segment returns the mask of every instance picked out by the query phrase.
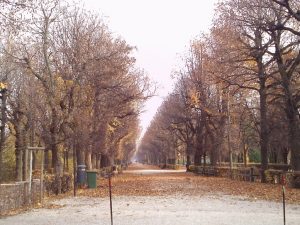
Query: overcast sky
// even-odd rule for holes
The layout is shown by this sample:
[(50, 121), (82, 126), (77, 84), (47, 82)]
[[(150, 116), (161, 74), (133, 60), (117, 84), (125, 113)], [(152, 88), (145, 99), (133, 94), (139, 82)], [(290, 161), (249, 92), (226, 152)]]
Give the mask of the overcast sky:
[(136, 46), (138, 50), (134, 54), (137, 60), (137, 66), (144, 69), (151, 79), (158, 84), (159, 88), (157, 92), (158, 96), (148, 101), (145, 106), (145, 112), (141, 116), (141, 123), (144, 132), (145, 131), (160, 104), (165, 96), (172, 91), (174, 81), (170, 77), (173, 70), (180, 67), (180, 57), (187, 48), (190, 41), (202, 32), (207, 32), (211, 24), (214, 11), (214, 5), (218, 0), (82, 0), (87, 8), (91, 9), (103, 16), (105, 21), (108, 25), (112, 32), (123, 37), (130, 45)]

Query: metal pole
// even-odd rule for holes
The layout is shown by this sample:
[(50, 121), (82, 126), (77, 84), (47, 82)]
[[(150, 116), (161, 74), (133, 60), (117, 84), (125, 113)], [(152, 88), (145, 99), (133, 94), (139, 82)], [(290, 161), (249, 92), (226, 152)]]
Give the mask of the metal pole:
[(112, 203), (112, 199), (111, 184), (111, 173), (108, 178), (109, 184), (109, 190), (110, 204), (110, 209), (111, 221), (111, 225), (113, 225), (113, 218)]
[(73, 186), (74, 184), (73, 196), (76, 197), (76, 190), (77, 186), (76, 181), (77, 181), (76, 177), (77, 179), (76, 174), (76, 151), (74, 145), (73, 147), (73, 169), (74, 181)]
[(43, 187), (44, 174), (43, 170), (44, 172), (44, 150), (42, 150), (41, 155), (42, 153), (41, 158), (41, 168), (40, 183), (40, 202), (42, 206), (43, 203), (43, 192), (44, 188)]
[(285, 188), (283, 184), (282, 189), (282, 196), (283, 200), (282, 198), (283, 202), (283, 217), (284, 225), (286, 225), (286, 217), (285, 202)]

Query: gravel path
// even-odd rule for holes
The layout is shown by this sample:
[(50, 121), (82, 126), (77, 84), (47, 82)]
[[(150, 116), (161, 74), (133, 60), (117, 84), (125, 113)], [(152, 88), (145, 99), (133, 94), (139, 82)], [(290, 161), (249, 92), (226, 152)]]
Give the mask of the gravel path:
[[(283, 224), (281, 203), (262, 201), (250, 201), (240, 198), (218, 195), (213, 197), (207, 196), (202, 197), (198, 196), (174, 195), (164, 197), (154, 196), (149, 197), (145, 196), (131, 197), (120, 196), (113, 199), (114, 225), (180, 225), (184, 224), (195, 225), (203, 224), (218, 225), (239, 225), (243, 224), (252, 225), (281, 225)], [(53, 202), (57, 207), (50, 209), (36, 209), (26, 213), (1, 219), (0, 225), (12, 225), (16, 224), (29, 225), (65, 225), (69, 224), (76, 225), (95, 224), (110, 225), (109, 202), (109, 198), (104, 198), (75, 197), (77, 198), (67, 198)], [(287, 205), (287, 225), (300, 225), (300, 205)]]
[[(277, 202), (281, 197), (281, 186), (265, 185), (256, 183), (242, 182), (220, 178), (200, 177), (183, 171), (167, 170), (160, 170), (156, 168), (137, 164), (130, 167), (128, 171), (124, 174), (113, 177), (113, 203), (114, 225), (234, 225), (283, 225), (282, 204)], [(44, 208), (32, 210), (21, 214), (0, 219), (0, 225), (13, 225), (17, 224), (28, 225), (110, 225), (110, 216), (107, 181), (101, 178), (98, 182), (98, 188), (78, 190), (79, 197), (71, 197), (51, 202)], [(287, 189), (287, 195), (293, 204), (287, 204), (287, 225), (300, 225), (300, 211), (299, 190)]]

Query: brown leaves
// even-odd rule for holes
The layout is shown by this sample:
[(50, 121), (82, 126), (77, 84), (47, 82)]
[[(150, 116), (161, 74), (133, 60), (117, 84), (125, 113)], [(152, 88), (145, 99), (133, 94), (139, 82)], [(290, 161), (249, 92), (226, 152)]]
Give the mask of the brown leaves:
[[(275, 201), (281, 201), (282, 197), (282, 193), (281, 186), (269, 184), (254, 183), (231, 180), (226, 178), (207, 177), (199, 176), (189, 173), (166, 173), (162, 174), (149, 175), (129, 174), (124, 174), (116, 176), (112, 178), (112, 196), (161, 196), (177, 194), (190, 195), (210, 195), (225, 194), (243, 197), (252, 200), (258, 200), (256, 199)], [(108, 180), (103, 178), (98, 180), (98, 185), (97, 189), (82, 189), (78, 191), (78, 195), (94, 197), (108, 197)], [(286, 198), (288, 203), (300, 203), (300, 190), (296, 189), (286, 188)]]

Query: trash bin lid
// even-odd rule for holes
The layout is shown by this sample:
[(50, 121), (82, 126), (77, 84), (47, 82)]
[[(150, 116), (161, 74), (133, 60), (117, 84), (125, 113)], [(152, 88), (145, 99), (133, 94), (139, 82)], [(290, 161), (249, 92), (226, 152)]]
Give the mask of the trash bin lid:
[(85, 165), (77, 165), (78, 168), (85, 168), (87, 166)]

